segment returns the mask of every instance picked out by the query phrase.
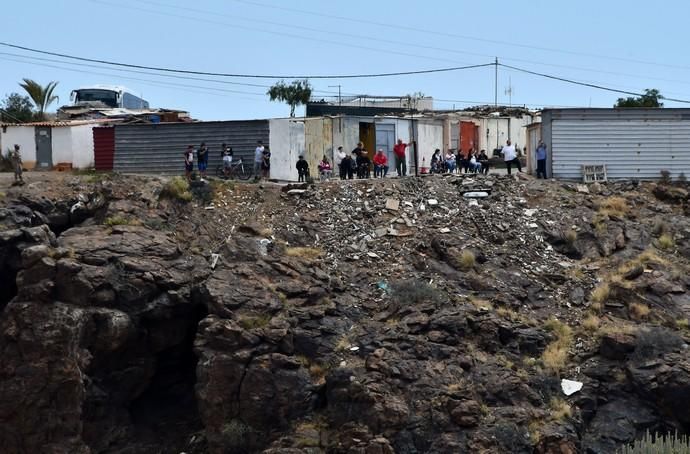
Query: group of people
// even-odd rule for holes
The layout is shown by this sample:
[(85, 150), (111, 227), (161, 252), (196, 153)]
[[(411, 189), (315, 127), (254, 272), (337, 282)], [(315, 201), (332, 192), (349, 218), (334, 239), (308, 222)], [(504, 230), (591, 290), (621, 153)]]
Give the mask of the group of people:
[(487, 174), (490, 168), (489, 159), (486, 153), (483, 149), (478, 153), (472, 148), (466, 151), (458, 150), (457, 155), (452, 150), (448, 150), (444, 157), (440, 149), (436, 149), (431, 159), (431, 164), (430, 173), (453, 173), (457, 170), (460, 174), (464, 169), (464, 173), (482, 173)]
[[(197, 166), (202, 182), (207, 176), (207, 169), (210, 150), (203, 141), (197, 149), (193, 145), (189, 145), (184, 153), (185, 174), (188, 181), (192, 181), (192, 174), (194, 167), (194, 157), (196, 154)], [(263, 145), (263, 143), (260, 139), (255, 150), (254, 167), (254, 174), (256, 178), (268, 178), (270, 169), (270, 162), (271, 154), (268, 147)], [(225, 143), (221, 144), (221, 157), (223, 165), (223, 172), (225, 176), (229, 175), (233, 166), (233, 159), (234, 153), (232, 148)]]
[[(363, 142), (359, 142), (349, 155), (339, 146), (335, 155), (335, 164), (338, 168), (340, 180), (357, 178), (364, 179), (371, 177), (371, 170), (373, 161), (374, 178), (387, 177), (389, 169), (388, 158), (383, 149), (379, 148), (371, 160)], [(437, 148), (431, 158), (430, 173), (462, 173), (488, 173), (490, 168), (490, 160), (484, 148), (477, 153), (472, 147), (466, 151), (458, 150), (456, 155), (451, 149), (444, 154)], [(186, 176), (191, 182), (195, 154), (200, 175), (202, 179), (206, 178), (209, 150), (203, 141), (197, 150), (191, 144), (184, 153)], [(262, 141), (258, 141), (254, 156), (254, 175), (258, 178), (269, 178), (271, 153)], [(501, 152), (509, 176), (514, 165), (522, 173), (522, 166), (515, 146), (508, 139), (506, 145), (502, 147)], [(406, 150), (409, 145), (399, 139), (393, 149), (396, 171), (399, 176), (406, 176), (407, 171), (406, 160)], [(535, 152), (537, 164), (537, 178), (546, 178), (546, 145), (540, 140)], [(233, 165), (233, 149), (223, 142), (221, 150), (224, 174), (229, 175)], [(334, 168), (325, 154), (318, 166), (320, 180), (330, 179)], [(305, 181), (309, 176), (309, 165), (302, 155), (296, 163), (299, 181)], [(19, 145), (15, 145), (14, 154), (18, 157), (15, 166), (15, 179), (21, 180), (21, 158), (19, 154)]]

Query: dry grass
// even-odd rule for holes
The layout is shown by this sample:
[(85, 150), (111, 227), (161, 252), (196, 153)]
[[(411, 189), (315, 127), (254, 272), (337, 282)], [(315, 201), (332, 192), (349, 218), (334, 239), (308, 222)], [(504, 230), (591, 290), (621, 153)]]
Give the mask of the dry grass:
[(568, 229), (563, 235), (563, 238), (566, 243), (571, 246), (577, 241), (578, 235), (576, 231), (572, 229)]
[(550, 331), (555, 335), (556, 339), (547, 346), (542, 355), (542, 362), (545, 368), (550, 372), (557, 373), (565, 367), (568, 357), (568, 349), (572, 341), (572, 329), (567, 325), (552, 317), (544, 324), (544, 328)]
[(239, 325), (246, 330), (262, 328), (268, 325), (272, 317), (269, 315), (263, 315), (259, 316), (244, 316), (239, 319), (238, 322)]
[(472, 296), (469, 297), (469, 302), (476, 308), (480, 310), (484, 310), (489, 311), (493, 310), (493, 307), (490, 301)]
[(591, 302), (597, 304), (601, 304), (605, 303), (608, 299), (610, 295), (610, 285), (606, 282), (602, 282), (604, 283), (599, 284), (596, 288), (592, 290), (590, 296)]
[(626, 199), (622, 197), (615, 196), (613, 197), (609, 197), (603, 200), (600, 205), (598, 212), (603, 215), (611, 217), (617, 217), (621, 218), (625, 216), (629, 211), (629, 207)]
[(319, 248), (301, 247), (291, 247), (287, 248), (285, 252), (287, 256), (294, 257), (309, 259), (314, 259), (318, 258), (323, 254), (323, 250)]
[(522, 316), (517, 312), (512, 309), (505, 307), (498, 307), (495, 312), (498, 316), (507, 320), (514, 322), (521, 322), (525, 321), (523, 316)]
[(465, 271), (469, 271), (475, 266), (476, 260), (474, 253), (468, 250), (463, 250), (459, 258), (459, 263), (461, 270)]
[(349, 338), (346, 333), (339, 338), (339, 339), (334, 348), (335, 352), (336, 351), (342, 352), (347, 350), (351, 347), (351, 343)]
[(129, 225), (134, 223), (128, 219), (124, 217), (119, 215), (115, 215), (107, 218), (104, 220), (104, 224), (110, 227), (120, 225)]
[(549, 404), (550, 410), (550, 415), (553, 420), (558, 421), (563, 421), (564, 419), (572, 417), (572, 409), (570, 405), (562, 399), (556, 398), (552, 398)]
[(690, 323), (688, 319), (689, 318), (682, 318), (675, 320), (675, 325), (676, 329), (683, 330), (688, 330), (690, 327)]
[(595, 315), (589, 315), (589, 316), (585, 318), (582, 322), (582, 328), (589, 332), (594, 332), (598, 331), (600, 324), (600, 318)]
[(309, 366), (309, 372), (312, 378), (318, 381), (324, 379), (327, 373), (328, 369), (327, 367), (318, 363), (314, 363)]
[(646, 305), (641, 303), (631, 303), (628, 308), (630, 315), (633, 319), (638, 320), (644, 320), (648, 316), (650, 312), (650, 308)]
[(600, 315), (603, 310), (603, 304), (601, 303), (591, 303), (589, 307), (592, 312)]
[(617, 322), (612, 320), (600, 326), (599, 333), (601, 335), (613, 335), (617, 334), (634, 335), (637, 331), (636, 327), (633, 325), (623, 321), (619, 321)]
[(160, 197), (184, 202), (188, 202), (192, 200), (192, 195), (189, 189), (189, 184), (185, 178), (177, 176), (171, 179), (164, 185), (160, 193)]
[(667, 250), (672, 248), (675, 246), (675, 242), (673, 238), (670, 234), (665, 233), (660, 236), (657, 241), (657, 245), (660, 249)]

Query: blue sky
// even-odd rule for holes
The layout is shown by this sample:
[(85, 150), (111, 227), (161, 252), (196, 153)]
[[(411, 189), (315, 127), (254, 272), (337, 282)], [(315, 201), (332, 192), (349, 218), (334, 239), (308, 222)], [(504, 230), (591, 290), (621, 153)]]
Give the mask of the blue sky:
[[(668, 97), (690, 100), (690, 54), (686, 52), (689, 3), (681, 1), (586, 1), (568, 2), (539, 0), (509, 1), (449, 1), (339, 0), (325, 1), (231, 0), (36, 0), (6, 2), (0, 41), (67, 54), (135, 64), (213, 72), (291, 75), (381, 73), (490, 63), (496, 55), (502, 63), (534, 71), (635, 92), (655, 87)], [(202, 120), (264, 118), (288, 116), (289, 107), (268, 101), (265, 88), (277, 80), (199, 77), (211, 80), (193, 80), (119, 71), (112, 68), (26, 58), (62, 59), (0, 47), (0, 96), (20, 89), (17, 84), (24, 76), (44, 83), (56, 79), (61, 103), (68, 103), (70, 90), (88, 84), (120, 84), (142, 94), (153, 106), (183, 109)], [(320, 97), (334, 96), (340, 83), (343, 94), (398, 95), (419, 92), (436, 97), (435, 108), (450, 109), (494, 101), (494, 68), (490, 67), (446, 73), (373, 79), (310, 80)], [(512, 103), (530, 107), (559, 106), (609, 107), (622, 95), (559, 82), (500, 68), (498, 87), (499, 103), (508, 104), (510, 99), (505, 90), (512, 85)], [(685, 107), (689, 104), (665, 102), (667, 107)]]

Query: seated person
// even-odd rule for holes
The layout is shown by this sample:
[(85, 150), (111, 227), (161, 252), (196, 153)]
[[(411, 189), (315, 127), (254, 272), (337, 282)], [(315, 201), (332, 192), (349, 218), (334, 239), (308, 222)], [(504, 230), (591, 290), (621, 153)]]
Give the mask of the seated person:
[(481, 171), (481, 164), (478, 162), (474, 152), (473, 151), (470, 155), (469, 167), (471, 172), (474, 173), (478, 173), (476, 172)]
[(379, 148), (376, 154), (373, 159), (374, 165), (374, 177), (382, 177), (382, 178), (386, 176), (389, 168), (387, 164), (387, 156), (383, 153), (383, 149)]
[(325, 155), (324, 155), (321, 161), (318, 166), (320, 179), (322, 180), (326, 180), (330, 178), (332, 174), (332, 168), (330, 163)]
[(456, 161), (455, 154), (454, 154), (449, 150), (446, 155), (445, 157), (445, 161), (446, 167), (448, 172), (453, 173), (455, 169), (456, 165)]
[(477, 156), (477, 160), (481, 165), (481, 170), (480, 168), (481, 173), (488, 174), (489, 168), (490, 167), (489, 162), (489, 158), (487, 154), (486, 155), (486, 150), (482, 149), (480, 152), (478, 158)]
[(302, 155), (300, 155), (296, 165), (296, 169), (298, 170), (298, 181), (301, 182), (305, 182), (306, 178), (309, 174), (309, 167), (307, 162)]

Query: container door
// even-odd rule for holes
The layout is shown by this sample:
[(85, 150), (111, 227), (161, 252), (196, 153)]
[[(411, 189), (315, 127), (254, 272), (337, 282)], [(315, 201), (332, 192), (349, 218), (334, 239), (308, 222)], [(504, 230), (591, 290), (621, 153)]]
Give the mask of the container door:
[(393, 149), (395, 142), (395, 125), (391, 124), (381, 124), (379, 122), (376, 126), (376, 151), (380, 148), (384, 150), (384, 153), (388, 159), (389, 167), (393, 167), (395, 164)]
[(51, 127), (43, 127), (37, 126), (35, 129), (36, 155), (36, 169), (41, 170), (49, 170), (53, 167), (52, 156), (52, 142)]

